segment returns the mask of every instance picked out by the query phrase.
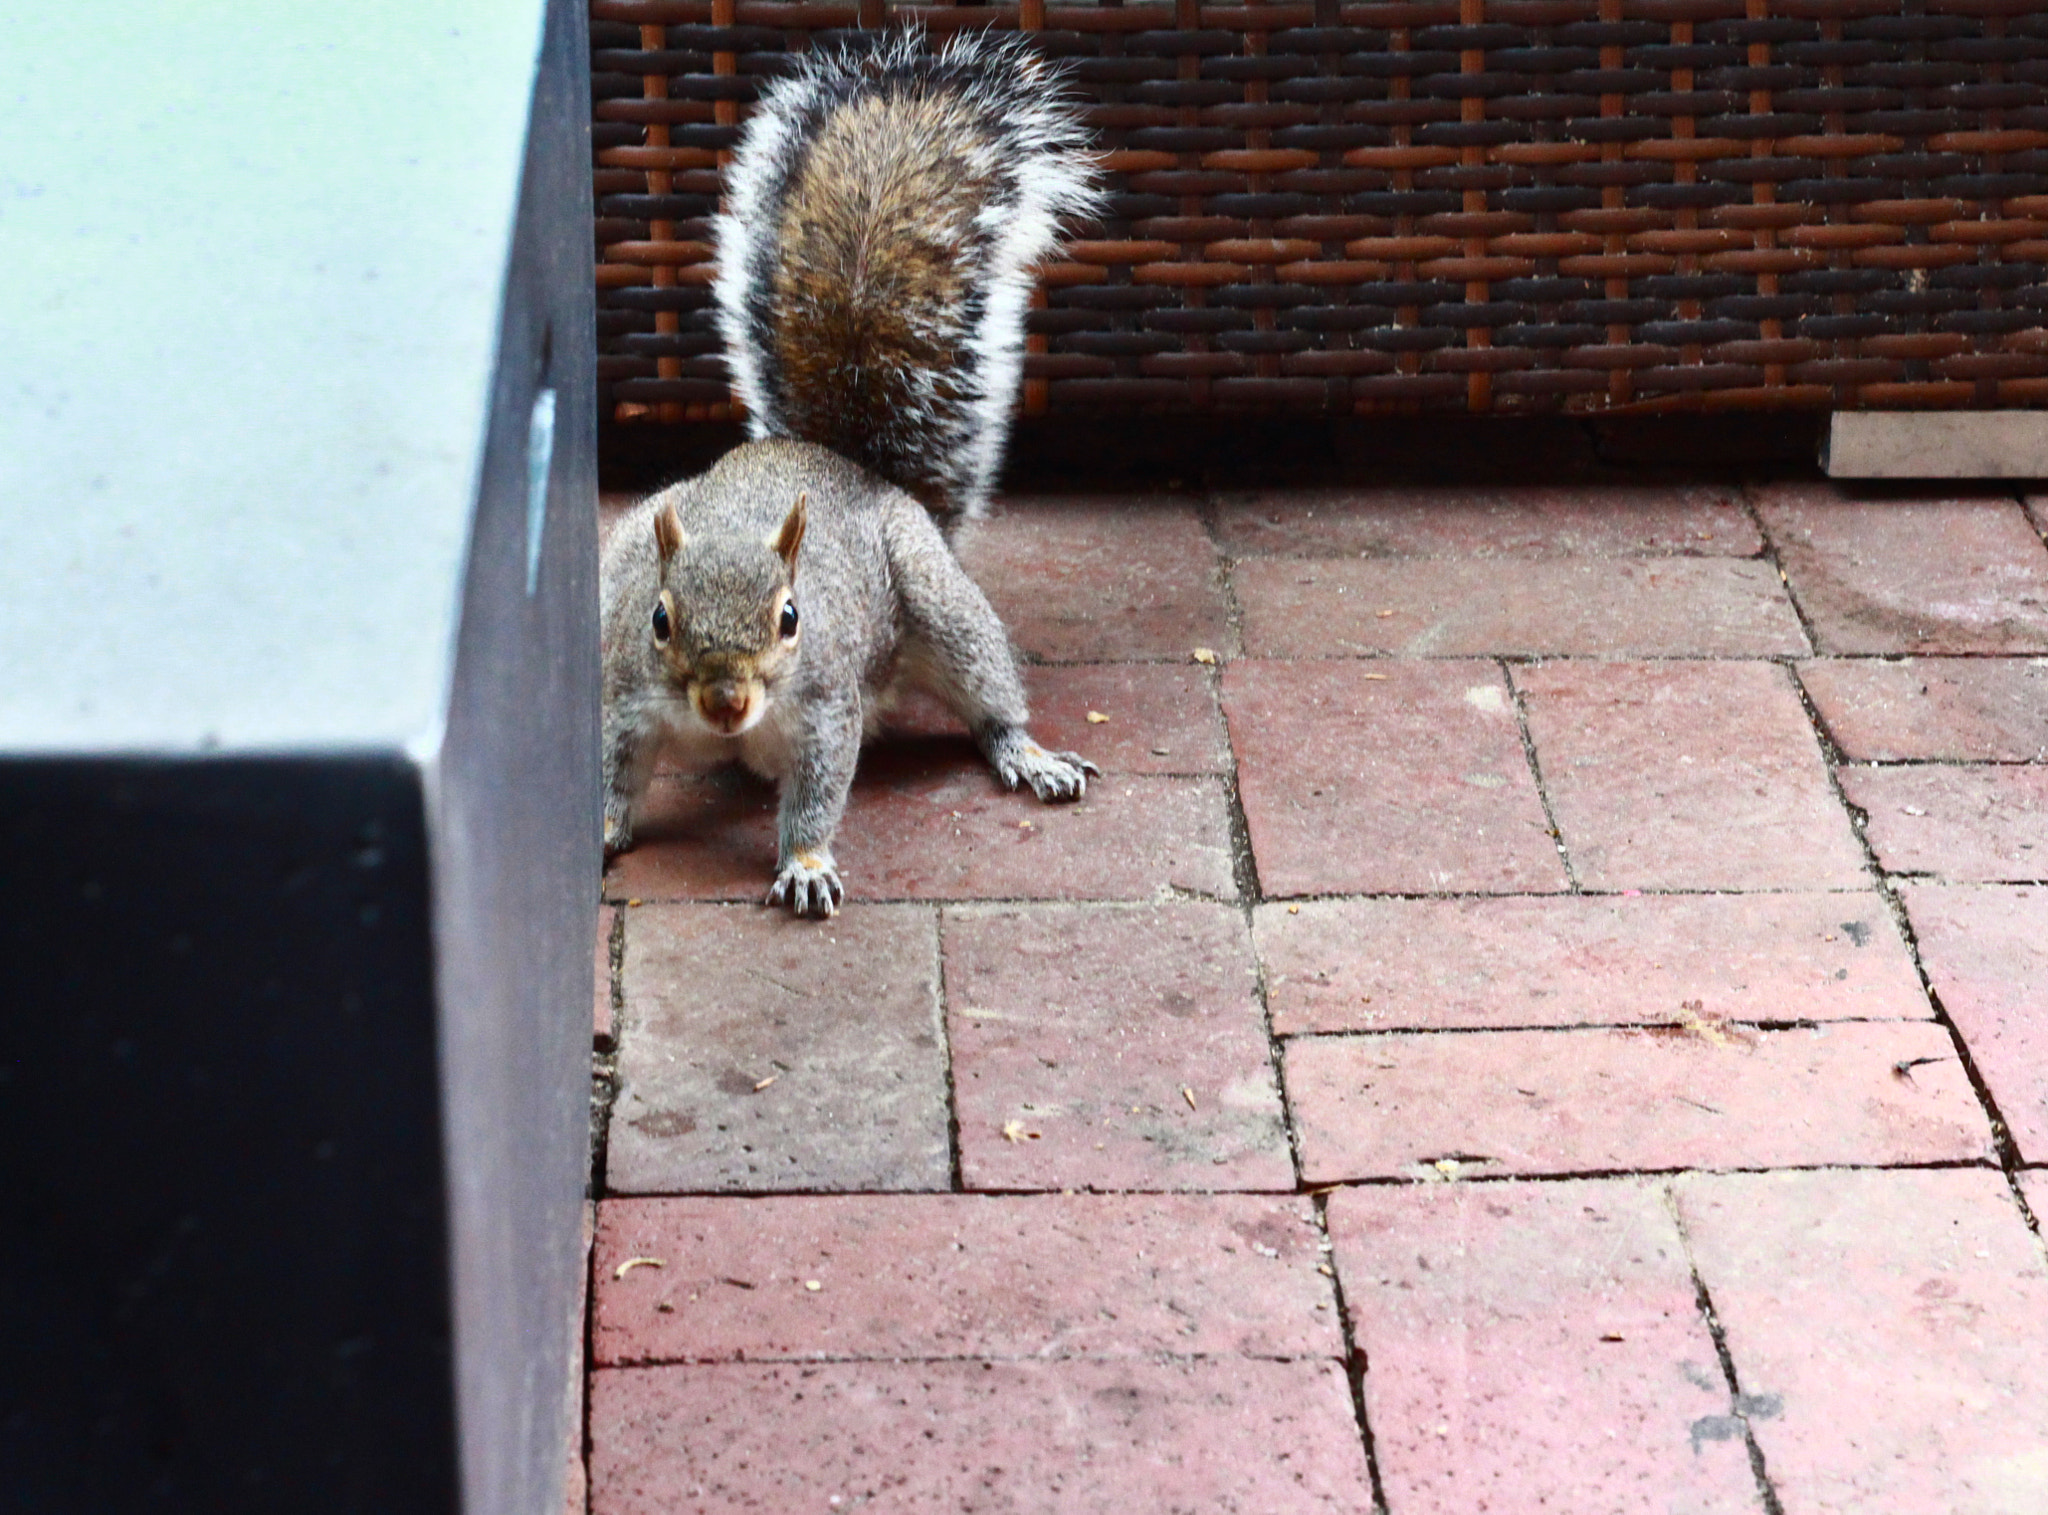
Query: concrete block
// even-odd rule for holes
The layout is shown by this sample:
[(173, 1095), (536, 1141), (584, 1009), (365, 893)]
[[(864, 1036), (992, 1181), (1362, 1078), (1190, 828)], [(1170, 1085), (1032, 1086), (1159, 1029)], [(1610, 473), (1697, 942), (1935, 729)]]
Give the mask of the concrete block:
[(1907, 478), (2048, 479), (2048, 410), (1963, 412), (1842, 412), (1833, 414), (1822, 458), (1830, 477), (1854, 479)]

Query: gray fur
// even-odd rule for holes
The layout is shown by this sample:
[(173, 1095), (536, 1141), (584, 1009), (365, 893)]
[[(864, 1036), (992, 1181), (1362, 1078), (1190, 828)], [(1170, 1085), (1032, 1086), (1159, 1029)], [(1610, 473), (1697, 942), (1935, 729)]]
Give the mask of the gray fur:
[[(1026, 315), (1039, 262), (1059, 245), (1062, 219), (1093, 215), (1103, 202), (1082, 113), (1066, 92), (1067, 74), (1022, 35), (963, 31), (935, 50), (915, 27), (802, 57), (788, 75), (766, 86), (727, 171), (728, 205), (716, 222), (718, 319), (736, 392), (748, 412), (749, 435), (829, 441), (830, 417), (862, 413), (844, 386), (860, 382), (853, 366), (835, 367), (822, 392), (796, 394), (775, 353), (773, 283), (782, 249), (776, 241), (785, 195), (829, 116), (859, 98), (941, 94), (957, 98), (974, 125), (959, 144), (989, 188), (967, 237), (934, 227), (932, 245), (948, 245), (970, 293), (960, 308), (898, 310), (901, 320), (957, 338), (966, 361), (945, 371), (915, 368), (891, 376), (906, 396), (884, 428), (867, 428), (854, 458), (925, 501), (948, 526), (983, 514), (1001, 469), (1022, 369)], [(848, 185), (848, 204), (864, 200), (863, 186)]]
[[(1002, 624), (919, 502), (824, 448), (793, 440), (744, 443), (706, 473), (651, 496), (617, 525), (606, 545), (602, 569), (605, 843), (611, 853), (631, 846), (631, 813), (662, 747), (674, 744), (699, 763), (737, 758), (781, 785), (777, 872), (767, 900), (815, 917), (832, 915), (843, 893), (829, 847), (845, 808), (864, 730), (897, 685), (919, 684), (938, 694), (962, 719), (1007, 787), (1028, 784), (1042, 800), (1079, 799), (1093, 766), (1075, 754), (1047, 752), (1029, 739), (1024, 687)], [(717, 733), (695, 716), (686, 666), (723, 658), (760, 669), (765, 706), (754, 725), (732, 737)], [(807, 496), (807, 526), (791, 583), (771, 541), (799, 495)], [(778, 663), (773, 610), (788, 587), (800, 612), (800, 638)], [(681, 522), (685, 545), (665, 563), (656, 547), (655, 515), (672, 506)], [(671, 644), (657, 645), (649, 616), (665, 588), (678, 608)]]

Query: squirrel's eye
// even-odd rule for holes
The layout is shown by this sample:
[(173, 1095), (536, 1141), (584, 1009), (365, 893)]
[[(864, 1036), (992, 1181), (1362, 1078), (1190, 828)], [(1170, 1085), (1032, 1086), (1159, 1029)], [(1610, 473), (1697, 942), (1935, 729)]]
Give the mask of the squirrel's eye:
[(793, 601), (786, 601), (782, 607), (779, 625), (779, 633), (783, 639), (790, 639), (796, 635), (799, 622), (798, 611)]
[(652, 624), (655, 640), (658, 645), (666, 645), (670, 639), (672, 632), (671, 620), (665, 603), (657, 601), (652, 613)]

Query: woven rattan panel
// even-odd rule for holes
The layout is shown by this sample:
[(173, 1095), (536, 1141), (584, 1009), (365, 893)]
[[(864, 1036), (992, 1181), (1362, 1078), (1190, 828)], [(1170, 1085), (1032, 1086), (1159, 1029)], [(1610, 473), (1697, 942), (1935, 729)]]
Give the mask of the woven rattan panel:
[(954, 8), (720, 0), (593, 0), (592, 24), (601, 378), (615, 419), (691, 420), (732, 414), (709, 312), (718, 167), (761, 82), (786, 67), (790, 51), (841, 39), (854, 26), (1022, 27), (1072, 67), (1104, 147), (1111, 206), (1046, 272), (1027, 365), (1025, 410), (1508, 411), (1752, 407), (1998, 407), (2048, 404), (2048, 0), (1450, 0), (1446, 3), (1212, 5), (1165, 3)]

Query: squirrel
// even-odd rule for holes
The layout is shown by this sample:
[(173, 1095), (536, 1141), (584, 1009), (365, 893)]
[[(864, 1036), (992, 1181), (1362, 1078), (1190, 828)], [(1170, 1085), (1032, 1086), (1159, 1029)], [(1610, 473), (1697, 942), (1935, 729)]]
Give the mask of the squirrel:
[(778, 864), (765, 902), (829, 918), (845, 897), (830, 845), (846, 804), (861, 744), (903, 686), (934, 691), (966, 725), (1002, 782), (1050, 802), (1082, 798), (1095, 765), (1075, 753), (1047, 751), (1028, 735), (1025, 690), (1000, 618), (952, 553), (947, 532), (983, 511), (1002, 459), (1019, 372), (1032, 267), (1057, 241), (1060, 219), (1096, 205), (1086, 133), (1057, 72), (1020, 39), (962, 35), (936, 54), (910, 33), (870, 49), (816, 55), (766, 90), (731, 164), (729, 208), (717, 225), (719, 322), (752, 436), (708, 470), (645, 499), (609, 535), (602, 564), (604, 844), (608, 856), (632, 846), (632, 812), (665, 745), (699, 765), (734, 757), (780, 785)]

